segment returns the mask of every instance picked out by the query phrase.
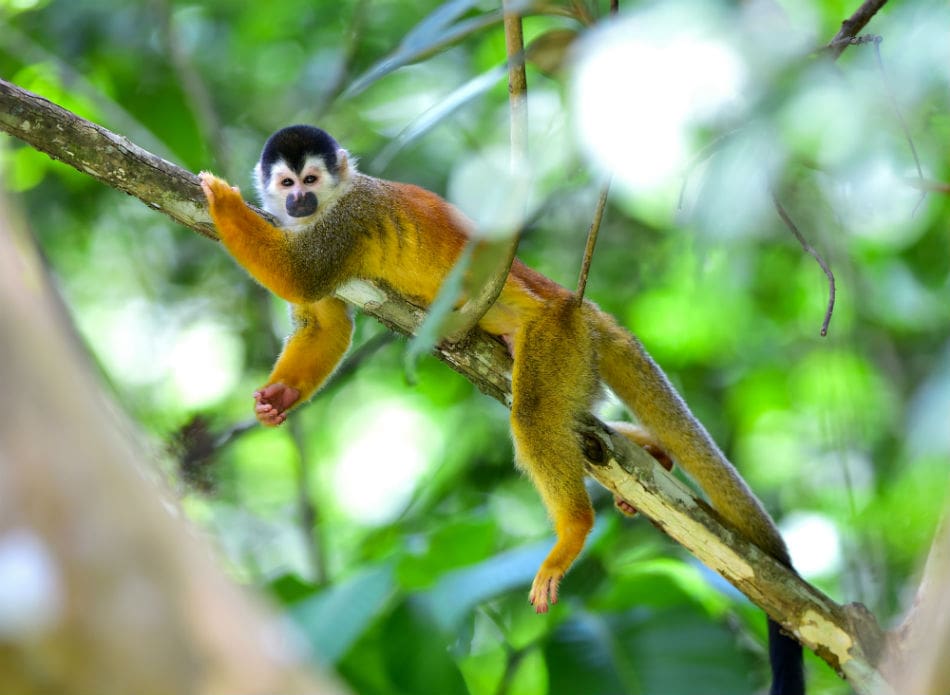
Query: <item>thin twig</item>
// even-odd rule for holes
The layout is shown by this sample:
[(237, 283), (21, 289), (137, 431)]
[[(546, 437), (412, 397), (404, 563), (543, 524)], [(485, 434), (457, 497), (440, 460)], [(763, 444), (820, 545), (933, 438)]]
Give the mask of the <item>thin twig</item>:
[(831, 52), (833, 59), (837, 59), (849, 44), (851, 39), (858, 35), (880, 9), (886, 4), (887, 0), (866, 0), (850, 18), (842, 22), (841, 28), (825, 49)]
[(524, 53), (524, 41), (521, 15), (511, 11), (511, 0), (504, 0), (503, 5), (505, 9), (504, 20), (504, 30), (509, 72), (508, 88), (509, 92), (511, 159), (513, 169), (523, 167), (527, 158), (528, 137), (527, 116), (527, 86)]
[(351, 16), (349, 26), (345, 34), (339, 67), (335, 72), (328, 86), (323, 88), (317, 104), (313, 110), (316, 118), (322, 118), (336, 99), (342, 94), (352, 81), (352, 68), (362, 41), (363, 33), (366, 25), (370, 0), (357, 0)]
[[(593, 218), (588, 231), (584, 255), (577, 285), (576, 295), (578, 302), (583, 299), (586, 289), (592, 259), (605, 209), (610, 187), (610, 178), (604, 185), (600, 194)], [(610, 0), (610, 16), (615, 17), (619, 10), (619, 0)]]
[(930, 191), (947, 194), (950, 193), (950, 183), (922, 179), (910, 178), (906, 178), (905, 181), (909, 186), (925, 191)]
[(806, 240), (780, 202), (774, 190), (770, 190), (773, 203), (779, 216), (798, 241), (804, 250), (813, 257), (824, 272), (828, 280), (829, 286), (829, 299), (825, 315), (820, 332), (821, 337), (826, 337), (834, 307), (836, 294), (836, 287), (834, 275), (830, 268), (821, 256)]
[(583, 260), (578, 282), (576, 294), (578, 301), (582, 300), (584, 296), (593, 254), (606, 205), (610, 184), (609, 180), (603, 186), (588, 233)]
[[(515, 229), (510, 239), (497, 241), (471, 240), (469, 244), (475, 244), (475, 250), (484, 253), (491, 262), (489, 276), (482, 278), (473, 273), (469, 280), (472, 284), (468, 299), (459, 310), (449, 316), (443, 338), (450, 343), (457, 343), (465, 338), (495, 302), (502, 291), (517, 252), (520, 236), (520, 229)], [(510, 166), (513, 181), (522, 181), (527, 160), (528, 135), (527, 118), (527, 89), (522, 22), (515, 0), (503, 0), (505, 42), (509, 76), (508, 82), (510, 113)], [(524, 199), (526, 194), (525, 186), (517, 185), (511, 195)]]
[(593, 25), (594, 19), (585, 3), (580, 0), (572, 0), (573, 16), (585, 26)]
[[(921, 163), (908, 126), (904, 118), (897, 99), (887, 74), (881, 54), (880, 45), (883, 39), (878, 35), (867, 34), (859, 36), (847, 36), (833, 39), (829, 46), (833, 48), (854, 45), (874, 44), (875, 55), (884, 88), (913, 157), (919, 179), (922, 183), (924, 179)], [(923, 192), (914, 209), (914, 215), (926, 196), (926, 189), (922, 187)]]
[[(922, 182), (924, 178), (921, 163), (908, 126), (905, 120), (887, 74), (881, 54), (880, 45), (882, 40), (881, 36), (873, 36), (872, 41), (874, 45), (877, 63), (885, 90), (912, 154), (918, 175), (918, 179)], [(926, 191), (922, 191), (921, 196), (914, 209), (914, 214), (926, 197)]]
[(312, 463), (306, 447), (306, 441), (301, 418), (293, 418), (290, 423), (290, 432), (298, 454), (297, 481), (298, 522), (305, 545), (314, 584), (318, 586), (326, 586), (328, 579), (326, 545), (322, 528), (320, 511), (311, 493), (311, 477)]

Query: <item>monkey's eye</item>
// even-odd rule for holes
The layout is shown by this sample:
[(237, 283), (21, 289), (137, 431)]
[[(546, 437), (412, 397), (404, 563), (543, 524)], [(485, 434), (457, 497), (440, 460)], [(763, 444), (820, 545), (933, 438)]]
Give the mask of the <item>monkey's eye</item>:
[(303, 180), (304, 185), (305, 184), (312, 184), (316, 182), (317, 181), (317, 177), (318, 176), (310, 174), (312, 175), (307, 175)]
[(285, 178), (280, 181), (280, 185), (284, 187), (289, 187), (293, 186), (294, 182), (291, 178), (287, 177), (288, 178)]

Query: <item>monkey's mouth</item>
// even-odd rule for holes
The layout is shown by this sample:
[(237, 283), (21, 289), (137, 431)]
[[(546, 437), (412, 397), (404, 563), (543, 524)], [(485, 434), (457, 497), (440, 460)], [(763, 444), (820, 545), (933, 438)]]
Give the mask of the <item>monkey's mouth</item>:
[(293, 217), (306, 217), (315, 213), (318, 206), (318, 200), (315, 194), (311, 192), (307, 192), (299, 195), (291, 195), (286, 198), (286, 209), (288, 214)]

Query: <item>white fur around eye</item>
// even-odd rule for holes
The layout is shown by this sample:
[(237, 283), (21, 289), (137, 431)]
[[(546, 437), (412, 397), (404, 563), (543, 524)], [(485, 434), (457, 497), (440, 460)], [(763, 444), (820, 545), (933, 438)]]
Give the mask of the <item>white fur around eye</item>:
[[(337, 176), (332, 175), (327, 168), (323, 156), (311, 156), (305, 160), (303, 168), (304, 173), (300, 175), (282, 160), (275, 162), (271, 169), (268, 179), (264, 180), (262, 166), (259, 161), (253, 171), (254, 182), (262, 208), (277, 219), (281, 227), (296, 230), (304, 230), (312, 225), (326, 213), (350, 187), (355, 170), (355, 166), (344, 150), (338, 150), (337, 155)], [(312, 216), (305, 218), (296, 218), (289, 215), (286, 209), (287, 190), (297, 185), (315, 193), (318, 199), (318, 209)], [(313, 181), (305, 181), (310, 176), (315, 177)], [(291, 181), (289, 185), (284, 184), (285, 179)]]

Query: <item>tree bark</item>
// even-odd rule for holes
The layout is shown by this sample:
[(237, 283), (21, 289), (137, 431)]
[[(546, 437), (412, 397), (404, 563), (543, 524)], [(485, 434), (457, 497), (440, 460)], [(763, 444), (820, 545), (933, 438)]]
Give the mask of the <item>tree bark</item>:
[[(132, 424), (121, 419), (120, 409), (104, 395), (72, 335), (64, 329), (60, 310), (31, 241), (0, 198), (0, 382), (4, 389), (0, 414), (0, 691), (25, 695), (182, 695), (231, 695), (259, 693), (334, 694), (345, 690), (308, 671), (300, 638), (289, 633), (287, 626), (223, 575), (213, 559), (214, 551), (184, 522), (174, 500), (142, 462), (149, 458), (137, 443)], [(147, 160), (128, 169), (132, 177), (151, 164)]]

